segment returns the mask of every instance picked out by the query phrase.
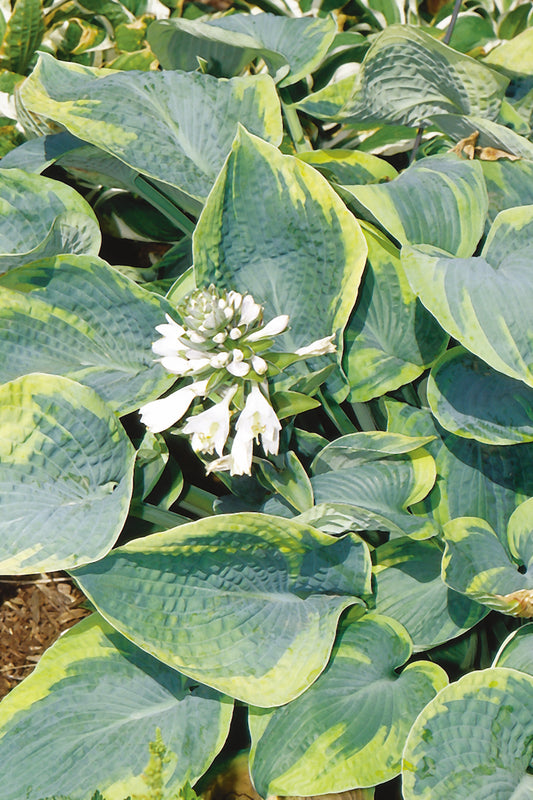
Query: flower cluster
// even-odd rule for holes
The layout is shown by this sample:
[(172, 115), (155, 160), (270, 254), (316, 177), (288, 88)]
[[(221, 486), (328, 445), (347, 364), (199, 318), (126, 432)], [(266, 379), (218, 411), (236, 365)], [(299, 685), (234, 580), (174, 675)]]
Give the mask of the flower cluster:
[[(213, 404), (187, 417), (180, 432), (190, 437), (193, 449), (199, 453), (219, 456), (208, 464), (208, 471), (229, 470), (232, 475), (251, 474), (254, 441), (261, 444), (265, 455), (278, 453), (281, 425), (270, 402), (268, 379), (269, 372), (279, 372), (276, 362), (280, 356), (272, 351), (273, 339), (287, 329), (289, 319), (288, 315), (280, 315), (265, 323), (263, 319), (264, 309), (251, 296), (233, 291), (220, 292), (212, 284), (209, 288), (193, 291), (177, 308), (182, 325), (166, 315), (167, 322), (156, 327), (161, 337), (151, 346), (166, 371), (191, 381), (166, 397), (148, 403), (140, 409), (142, 421), (151, 432), (159, 432), (179, 423), (196, 400), (207, 400)], [(335, 349), (330, 335), (292, 353), (292, 361), (331, 352)], [(223, 453), (231, 433), (232, 439), (230, 453)], [(204, 403), (196, 403), (201, 409)]]

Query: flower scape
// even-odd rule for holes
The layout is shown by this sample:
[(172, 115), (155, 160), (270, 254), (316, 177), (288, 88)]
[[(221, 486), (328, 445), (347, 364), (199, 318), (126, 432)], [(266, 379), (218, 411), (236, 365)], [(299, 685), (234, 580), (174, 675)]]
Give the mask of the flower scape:
[[(198, 289), (186, 296), (176, 309), (182, 324), (166, 315), (167, 322), (156, 327), (161, 337), (152, 344), (153, 351), (167, 371), (190, 381), (165, 397), (148, 403), (140, 408), (141, 420), (150, 432), (158, 433), (181, 422), (192, 405), (192, 411), (178, 431), (190, 438), (192, 448), (199, 454), (219, 456), (207, 463), (207, 472), (229, 470), (231, 475), (251, 474), (254, 442), (260, 444), (265, 455), (278, 453), (281, 424), (271, 404), (268, 379), (296, 361), (335, 352), (332, 335), (318, 340), (289, 354), (272, 351), (274, 340), (288, 328), (289, 315), (280, 315), (264, 323), (264, 306), (257, 303), (251, 295), (230, 291), (220, 291), (212, 285), (205, 289)], [(231, 438), (229, 453), (225, 451)]]

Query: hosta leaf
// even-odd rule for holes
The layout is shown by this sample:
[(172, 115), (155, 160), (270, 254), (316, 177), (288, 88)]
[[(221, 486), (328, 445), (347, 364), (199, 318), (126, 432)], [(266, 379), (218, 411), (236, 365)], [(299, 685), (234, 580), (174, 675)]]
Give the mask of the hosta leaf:
[(481, 161), (481, 163), (489, 197), (489, 205), (488, 214), (490, 222), (493, 222), (498, 213), (507, 208), (533, 204), (533, 160), (527, 160), (511, 161), (507, 159), (501, 159), (496, 161)]
[(258, 56), (264, 60), (271, 75), (281, 87), (296, 83), (316, 69), (323, 59), (335, 36), (336, 26), (332, 17), (289, 17), (263, 13), (253, 14), (239, 13), (211, 20), (190, 20), (179, 18), (157, 22), (150, 27), (148, 38), (152, 48), (165, 69), (195, 69), (197, 65), (196, 56), (204, 58), (209, 66), (222, 71), (222, 74), (233, 74), (243, 68)]
[(258, 460), (258, 479), (266, 488), (278, 493), (297, 510), (303, 512), (313, 506), (313, 495), (310, 480), (303, 466), (294, 452), (290, 451), (273, 457), (273, 463), (264, 459)]
[(109, 68), (117, 70), (131, 70), (152, 71), (157, 70), (159, 63), (152, 51), (148, 46), (133, 52), (125, 52), (120, 54), (112, 61), (108, 63)]
[(31, 175), (18, 169), (0, 170), (0, 273), (43, 257), (64, 253), (97, 254), (100, 248), (101, 238), (97, 220), (89, 204), (69, 186), (54, 180), (36, 175)]
[(533, 441), (533, 390), (520, 381), (510, 378), (495, 370), (463, 348), (458, 346), (446, 352), (432, 368), (427, 388), (428, 400), (433, 413), (443, 427), (461, 437), (470, 438), (489, 444), (502, 445)]
[(224, 28), (220, 28), (219, 23), (223, 20), (218, 18), (212, 19), (211, 15), (190, 20), (185, 17), (157, 20), (150, 26), (147, 38), (151, 48), (156, 55), (163, 69), (169, 69), (191, 71), (198, 69), (199, 57), (205, 62), (207, 72), (223, 77), (230, 77), (240, 74), (256, 56), (255, 41), (252, 37), (244, 33), (234, 33), (230, 35)]
[(411, 656), (411, 642), (403, 627), (390, 618), (375, 614), (369, 614), (358, 620), (342, 624), (328, 667), (311, 688), (289, 705), (270, 711), (252, 711), (250, 722), (252, 737), (252, 776), (256, 787), (262, 796), (300, 794), (312, 795), (343, 791), (356, 786), (371, 786), (388, 780), (400, 771), (401, 752), (409, 730), (416, 716), (447, 682), (445, 672), (435, 664), (420, 661), (407, 666), (399, 676), (396, 670)]
[(297, 157), (316, 168), (330, 180), (342, 185), (378, 183), (394, 179), (399, 173), (386, 161), (371, 154), (360, 151), (337, 149), (323, 150), (306, 151), (297, 154)]
[(417, 378), (424, 370), (446, 347), (448, 337), (412, 292), (402, 267), (398, 251), (386, 237), (365, 225), (363, 229), (369, 250), (368, 261), (357, 303), (345, 332), (345, 351), (343, 366), (350, 385), (350, 401), (363, 402), (386, 393)]
[(147, 430), (137, 448), (134, 476), (134, 483), (135, 495), (142, 500), (148, 496), (159, 480), (166, 466), (169, 462), (169, 452), (165, 440), (161, 434), (154, 434)]
[(122, 414), (137, 408), (144, 402), (158, 396), (173, 383), (174, 377), (165, 371), (154, 359), (150, 344), (157, 336), (155, 328), (172, 309), (164, 299), (143, 289), (98, 258), (79, 256), (59, 256), (12, 270), (0, 279), (0, 343), (5, 356), (0, 366), (0, 381), (7, 381), (26, 373), (37, 371), (64, 375), (92, 387), (114, 408)]
[(446, 546), (442, 566), (444, 579), (448, 585), (490, 608), (515, 616), (529, 618), (533, 617), (533, 526), (530, 522), (522, 532), (522, 537), (511, 547), (513, 532), (518, 524), (515, 514), (523, 517), (526, 505), (530, 521), (533, 504), (530, 500), (518, 508), (510, 518), (508, 532), (508, 548), (484, 520), (469, 517), (452, 520), (444, 526)]
[(9, 18), (0, 48), (0, 67), (21, 74), (25, 74), (30, 62), (42, 39), (45, 31), (42, 2), (41, 0), (16, 0), (12, 13)]
[(484, 58), (484, 63), (489, 64), (490, 66), (500, 70), (505, 74), (511, 77), (530, 76), (533, 71), (533, 29), (529, 28), (512, 37), (512, 41), (506, 41), (493, 48)]
[(83, 8), (84, 8), (99, 16), (106, 17), (112, 24), (115, 27), (121, 24), (130, 22), (134, 20), (134, 15), (141, 15), (143, 12), (141, 7), (143, 3), (136, 0), (127, 0), (124, 3), (119, 0), (84, 0)]
[(352, 99), (358, 87), (358, 76), (352, 74), (326, 85), (322, 89), (307, 95), (299, 101), (294, 103), (294, 107), (316, 118), (331, 121), (342, 121), (350, 112)]
[(298, 159), (283, 155), (272, 146), (249, 134), (241, 128), (230, 155), (209, 197), (194, 234), (193, 243), (195, 271), (198, 285), (213, 283), (253, 294), (257, 302), (265, 304), (266, 318), (288, 313), (290, 320), (289, 330), (279, 337), (280, 348), (291, 353), (315, 340), (343, 330), (354, 302), (366, 257), (367, 247), (359, 225), (327, 182), (318, 172)]
[(0, 758), (7, 771), (3, 778), (2, 795), (5, 800), (38, 800), (44, 796), (68, 794), (70, 800), (90, 800), (96, 782), (107, 800), (123, 800), (127, 795), (145, 796), (148, 786), (142, 775), (149, 761), (149, 742), (156, 740), (158, 728), (169, 757), (163, 768), (162, 789), (174, 793), (187, 781), (193, 782), (201, 776), (222, 746), (228, 732), (233, 705), (230, 699), (205, 686), (194, 684), (187, 678), (136, 647), (95, 614), (79, 623), (58, 640), (43, 656), (34, 673), (6, 697), (0, 708)]
[(316, 679), (327, 663), (340, 613), (370, 591), (370, 557), (366, 545), (352, 534), (337, 540), (308, 526), (260, 514), (242, 513), (207, 518), (138, 540), (113, 551), (103, 560), (73, 573), (76, 580), (104, 616), (129, 639), (182, 673), (254, 705), (269, 706), (285, 703), (301, 693)]
[(475, 11), (470, 12), (466, 11), (461, 11), (458, 16), (451, 37), (449, 44), (455, 50), (465, 53), (473, 51), (477, 54), (483, 46), (496, 38), (496, 33), (493, 22)]
[(428, 409), (419, 409), (392, 401), (386, 401), (389, 430), (413, 436), (435, 435), (436, 439), (424, 446), (436, 458), (437, 480), (434, 488), (423, 502), (425, 509), (441, 525), (455, 517), (472, 516), (481, 517), (488, 521), (496, 531), (505, 531), (509, 518), (518, 505), (527, 498), (533, 496), (533, 445), (528, 443), (512, 446), (492, 446), (458, 437), (444, 430), (437, 422)]
[(403, 795), (406, 800), (447, 800), (451, 797), (463, 800), (528, 800), (533, 790), (533, 776), (527, 773), (533, 754), (533, 742), (531, 734), (531, 721), (533, 713), (533, 677), (511, 669), (494, 668), (468, 674), (443, 689), (426, 707), (418, 717), (409, 735), (403, 757)]
[(411, 453), (427, 444), (432, 440), (432, 436), (406, 436), (399, 433), (394, 433), (378, 431), (370, 431), (345, 435), (324, 446), (316, 456), (312, 463), (311, 468), (314, 475), (356, 466), (375, 461), (379, 461), (391, 455), (400, 455)]
[(533, 676), (533, 623), (527, 623), (514, 632), (505, 640), (496, 657), (493, 666), (512, 668), (529, 674)]
[(369, 527), (379, 530), (387, 530), (396, 535), (408, 534), (421, 539), (434, 535), (435, 529), (430, 519), (415, 516), (408, 512), (408, 507), (421, 501), (431, 489), (435, 480), (435, 465), (433, 459), (421, 446), (424, 441), (410, 440), (405, 437), (378, 432), (353, 434), (342, 437), (326, 447), (315, 459), (313, 471), (320, 471), (311, 480), (316, 505), (324, 503), (348, 505), (362, 511), (360, 524), (363, 529)]
[(359, 121), (380, 120), (388, 123), (415, 126), (425, 125), (435, 114), (456, 114), (473, 115), (493, 119), (497, 118), (508, 80), (479, 62), (448, 47), (420, 29), (404, 25), (393, 25), (384, 30), (374, 41), (363, 61), (355, 91), (350, 103), (344, 110), (344, 117)]
[(456, 256), (470, 257), (483, 233), (488, 206), (488, 199), (482, 169), (478, 162), (464, 160), (453, 154), (426, 157), (416, 162), (395, 179), (387, 183), (375, 185), (349, 186), (344, 187), (355, 198), (357, 207), (362, 207), (363, 213), (371, 216), (371, 221), (380, 223), (401, 245), (431, 244)]
[(405, 247), (402, 251), (402, 262), (411, 286), (426, 307), (449, 333), (469, 350), (498, 371), (533, 386), (533, 361), (531, 355), (531, 330), (533, 326), (533, 307), (529, 301), (533, 293), (533, 278), (530, 267), (533, 250), (533, 205), (505, 210), (498, 215), (492, 226), (480, 256), (464, 259), (455, 258), (430, 247)]
[[(2, 167), (9, 169), (20, 169), (26, 172), (41, 173), (49, 166), (58, 160), (61, 156), (70, 151), (82, 147), (88, 147), (83, 141), (65, 131), (41, 136), (26, 141), (2, 159)], [(62, 188), (66, 188), (65, 184), (61, 184)]]
[(413, 642), (415, 651), (428, 650), (460, 635), (471, 628), (487, 615), (488, 609), (446, 586), (441, 577), (442, 548), (435, 539), (416, 541), (406, 537), (392, 540), (375, 549), (375, 572), (378, 588), (376, 606), (378, 612), (392, 617), (405, 626)]
[(125, 432), (113, 412), (93, 390), (63, 377), (33, 374), (2, 385), (0, 389), (0, 501), (2, 505), (0, 563), (1, 574), (20, 574), (62, 569), (101, 558), (111, 547), (121, 531), (128, 509), (132, 488), (134, 451)]
[(143, 174), (179, 188), (195, 198), (202, 199), (207, 195), (228, 153), (239, 122), (258, 135), (277, 145), (281, 140), (282, 128), (279, 102), (272, 79), (265, 75), (238, 77), (228, 81), (203, 74), (174, 71), (158, 72), (120, 72), (62, 63), (43, 54), (32, 74), (21, 90), (21, 100), (29, 111), (49, 118), (65, 126), (71, 133), (111, 154)]

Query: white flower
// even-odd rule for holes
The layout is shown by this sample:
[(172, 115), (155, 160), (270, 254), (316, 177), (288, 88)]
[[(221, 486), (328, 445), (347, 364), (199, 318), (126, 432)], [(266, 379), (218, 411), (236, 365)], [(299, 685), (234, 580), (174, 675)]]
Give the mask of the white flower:
[(163, 324), (156, 326), (156, 330), (161, 334), (162, 338), (152, 343), (152, 351), (158, 355), (165, 356), (175, 356), (184, 351), (187, 346), (180, 341), (180, 337), (186, 333), (185, 329), (177, 323), (167, 314), (166, 316), (167, 324)]
[(317, 340), (306, 346), (296, 350), (294, 354), (301, 356), (320, 356), (329, 353), (334, 353), (336, 348), (333, 342), (334, 336), (333, 335)]
[(251, 475), (251, 468), (253, 452), (253, 439), (246, 436), (245, 432), (237, 433), (234, 438), (231, 453), (220, 458), (214, 460), (209, 463), (206, 470), (208, 475), (214, 471), (230, 471), (230, 475)]
[(244, 361), (244, 354), (240, 349), (236, 348), (232, 352), (232, 360), (226, 367), (227, 371), (236, 377), (244, 377), (250, 372), (250, 365)]
[(253, 437), (248, 436), (248, 432), (244, 429), (236, 432), (233, 442), (230, 458), (229, 466), (231, 475), (241, 475), (246, 474), (251, 475), (251, 468), (253, 452)]
[(231, 454), (222, 457), (214, 460), (206, 464), (206, 474), (208, 475), (215, 471), (229, 471), (232, 466), (232, 458)]
[(173, 374), (185, 376), (202, 370), (210, 364), (210, 358), (201, 357), (203, 358), (197, 357), (195, 359), (181, 358), (178, 356), (169, 356), (160, 359), (162, 366), (169, 372)]
[(263, 327), (247, 336), (246, 338), (248, 342), (252, 342), (278, 335), (286, 329), (289, 321), (289, 315), (281, 315), (272, 319)]
[(251, 359), (252, 366), (255, 372), (259, 375), (264, 375), (268, 369), (268, 365), (266, 361), (260, 356), (254, 355)]
[(244, 325), (248, 325), (256, 320), (260, 315), (263, 307), (256, 303), (251, 295), (248, 294), (243, 297), (240, 316), (240, 324)]
[(165, 316), (167, 323), (156, 326), (156, 330), (163, 336), (180, 336), (185, 333), (185, 329), (167, 314)]
[(234, 446), (238, 439), (239, 447), (244, 439), (259, 441), (259, 436), (265, 454), (277, 454), (279, 445), (279, 432), (282, 426), (272, 407), (259, 388), (255, 383), (246, 399), (245, 406), (238, 419), (235, 428), (237, 434), (234, 441)]
[(188, 346), (188, 345), (182, 343), (178, 338), (174, 339), (170, 337), (164, 337), (152, 343), (152, 351), (157, 355), (165, 357), (176, 357), (180, 354), (184, 353)]
[(251, 475), (254, 439), (258, 441), (260, 435), (263, 449), (265, 453), (277, 454), (279, 445), (279, 433), (281, 425), (273, 409), (260, 390), (258, 386), (254, 384), (246, 400), (245, 406), (238, 419), (235, 428), (236, 432), (230, 454), (222, 457), (211, 462), (207, 469), (208, 473), (215, 471), (230, 471), (231, 475)]
[(141, 421), (151, 433), (157, 433), (169, 428), (182, 418), (195, 398), (204, 394), (207, 386), (207, 381), (198, 381), (180, 389), (168, 396), (148, 403), (140, 408)]
[(232, 386), (225, 394), (222, 400), (210, 408), (194, 416), (188, 418), (182, 432), (192, 436), (191, 444), (195, 451), (212, 454), (215, 450), (221, 456), (229, 433), (230, 421), (229, 405), (238, 388), (237, 386)]

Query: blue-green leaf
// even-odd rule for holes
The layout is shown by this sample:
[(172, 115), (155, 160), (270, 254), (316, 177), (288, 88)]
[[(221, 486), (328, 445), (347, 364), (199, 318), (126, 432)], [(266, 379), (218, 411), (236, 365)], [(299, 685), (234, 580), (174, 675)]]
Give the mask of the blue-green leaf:
[(411, 653), (411, 642), (403, 627), (392, 619), (376, 614), (369, 614), (358, 620), (345, 621), (341, 628), (328, 666), (312, 687), (289, 705), (270, 711), (252, 710), (250, 724), (252, 735), (252, 775), (256, 788), (263, 795), (321, 794), (374, 785), (388, 780), (399, 772), (401, 752), (410, 727), (417, 715), (447, 682), (445, 672), (437, 665), (422, 661), (410, 664), (398, 676), (397, 669), (407, 661)]
[(93, 561), (105, 555), (117, 539), (127, 515), (132, 489), (132, 480), (135, 452), (126, 434), (110, 407), (91, 389), (63, 377), (40, 374), (31, 374), (0, 386), (0, 502), (3, 508), (0, 523), (0, 569), (3, 574), (20, 574), (62, 569)]
[(221, 748), (228, 733), (233, 706), (230, 699), (187, 678), (136, 647), (95, 614), (79, 623), (58, 640), (42, 657), (35, 671), (4, 699), (0, 707), (0, 757), (4, 770), (2, 785), (2, 800), (39, 800), (44, 796), (68, 794), (70, 800), (89, 800), (96, 784), (104, 792), (106, 800), (123, 800), (127, 796), (145, 796), (149, 789), (143, 774), (149, 762), (149, 743), (157, 739), (157, 730), (167, 750), (161, 777), (161, 788), (170, 794), (179, 790), (186, 781), (195, 782), (203, 773)]
[(303, 524), (261, 514), (243, 513), (211, 517), (138, 540), (112, 551), (104, 560), (71, 573), (104, 617), (136, 644), (184, 674), (254, 705), (271, 706), (288, 702), (305, 690), (323, 670), (328, 660), (341, 612), (370, 593), (370, 556), (367, 546), (352, 534), (338, 540)]

